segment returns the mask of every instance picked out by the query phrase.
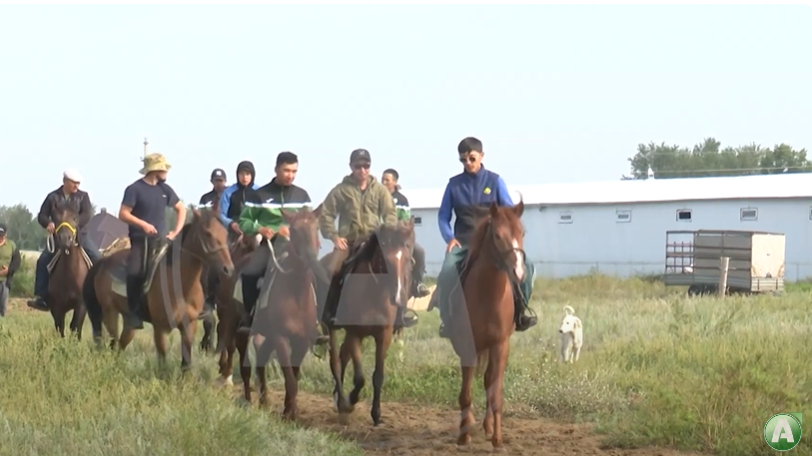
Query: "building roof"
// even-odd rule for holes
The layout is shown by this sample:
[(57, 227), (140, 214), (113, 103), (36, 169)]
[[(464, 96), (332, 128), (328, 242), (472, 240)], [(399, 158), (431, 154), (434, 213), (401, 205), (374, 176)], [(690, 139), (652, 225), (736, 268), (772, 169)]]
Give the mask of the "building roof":
[[(519, 202), (519, 191), (525, 204), (536, 205), (610, 204), (617, 203), (745, 199), (812, 198), (812, 173), (791, 173), (787, 174), (757, 175), (747, 176), (636, 180), (571, 183), (555, 183), (519, 186), (508, 186), (514, 202)], [(408, 199), (412, 209), (427, 208), (439, 208), (445, 188), (430, 189), (408, 190), (403, 192)]]
[(119, 238), (128, 235), (128, 229), (127, 225), (116, 217), (105, 212), (101, 212), (92, 217), (83, 229), (98, 248), (102, 250), (106, 248)]

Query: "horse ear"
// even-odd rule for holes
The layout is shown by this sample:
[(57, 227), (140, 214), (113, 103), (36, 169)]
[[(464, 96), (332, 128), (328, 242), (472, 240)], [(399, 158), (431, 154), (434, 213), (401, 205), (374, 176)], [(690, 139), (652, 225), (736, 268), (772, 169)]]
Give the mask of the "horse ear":
[(519, 200), (521, 201), (516, 205), (515, 205), (513, 209), (515, 214), (520, 218), (522, 217), (524, 209), (524, 205), (523, 201)]
[(200, 219), (201, 215), (200, 211), (196, 208), (192, 208), (193, 218), (194, 216), (194, 221), (196, 222)]
[(491, 205), (489, 209), (491, 218), (492, 217), (496, 217), (498, 214), (498, 208), (499, 208), (496, 202), (494, 200)]
[(323, 203), (322, 203), (314, 210), (312, 212), (316, 218), (318, 218), (320, 217), (323, 206)]
[(408, 222), (408, 225), (407, 225), (410, 230), (413, 230), (415, 225), (415, 216), (413, 215), (411, 215)]

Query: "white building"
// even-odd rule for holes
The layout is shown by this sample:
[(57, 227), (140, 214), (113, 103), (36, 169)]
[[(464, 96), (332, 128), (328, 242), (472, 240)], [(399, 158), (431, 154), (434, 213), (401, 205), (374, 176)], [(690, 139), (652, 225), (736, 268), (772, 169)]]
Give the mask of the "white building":
[[(514, 202), (518, 202), (520, 192), (526, 208), (523, 217), (526, 233), (524, 244), (526, 253), (536, 266), (537, 275), (556, 278), (587, 273), (595, 268), (603, 274), (622, 276), (664, 272), (666, 235), (667, 230), (729, 229), (785, 233), (786, 238), (785, 279), (790, 282), (812, 276), (812, 174), (799, 173), (734, 177), (617, 181), (585, 183), (549, 184), (529, 186), (510, 186)], [(444, 188), (427, 190), (405, 191), (417, 223), (417, 240), (425, 248), (427, 257), (427, 275), (436, 276), (442, 263), (445, 244), (439, 233), (437, 215)]]

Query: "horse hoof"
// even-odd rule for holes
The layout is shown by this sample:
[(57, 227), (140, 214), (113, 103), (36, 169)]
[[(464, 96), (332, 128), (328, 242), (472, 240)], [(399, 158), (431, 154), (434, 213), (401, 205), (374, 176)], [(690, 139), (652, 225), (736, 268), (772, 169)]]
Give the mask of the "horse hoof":
[(232, 376), (225, 377), (219, 376), (215, 381), (215, 388), (219, 389), (227, 387), (233, 387), (234, 385), (233, 381)]
[(497, 453), (502, 453), (506, 452), (506, 448), (503, 445), (501, 441), (497, 441), (499, 442), (493, 442), (492, 445), (493, 445), (492, 452)]
[(471, 441), (471, 437), (470, 434), (465, 433), (467, 434), (460, 435), (457, 440), (456, 444), (458, 445), (456, 446), (465, 446), (469, 445)]

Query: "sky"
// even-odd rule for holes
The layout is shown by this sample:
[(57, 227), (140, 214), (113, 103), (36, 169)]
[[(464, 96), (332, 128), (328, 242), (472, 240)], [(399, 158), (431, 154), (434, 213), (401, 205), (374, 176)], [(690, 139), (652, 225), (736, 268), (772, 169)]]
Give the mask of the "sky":
[(259, 184), (271, 181), (276, 154), (287, 149), (299, 155), (298, 183), (318, 203), (349, 171), (349, 153), (360, 146), (371, 151), (373, 172), (379, 178), (384, 168), (397, 168), (406, 197), (410, 189), (443, 188), (449, 178), (462, 170), (455, 151), (460, 139), (473, 134), (484, 142), (486, 168), (500, 173), (509, 185), (617, 180), (626, 172), (639, 143), (652, 142), (692, 146), (710, 135), (728, 146), (756, 143), (768, 147), (784, 142), (798, 148), (812, 148), (812, 8), (804, 5), (509, 5), (499, 6), (368, 5), (42, 6), (0, 6), (0, 205), (24, 203), (35, 212), (48, 192), (60, 187), (63, 169), (76, 166), (84, 176), (82, 187), (97, 206), (117, 211), (125, 186), (138, 179), (145, 136), (151, 151), (164, 153), (173, 166), (168, 181), (184, 201), (196, 203), (210, 188), (209, 175), (216, 166), (224, 169), (233, 183), (238, 161), (253, 160)]

